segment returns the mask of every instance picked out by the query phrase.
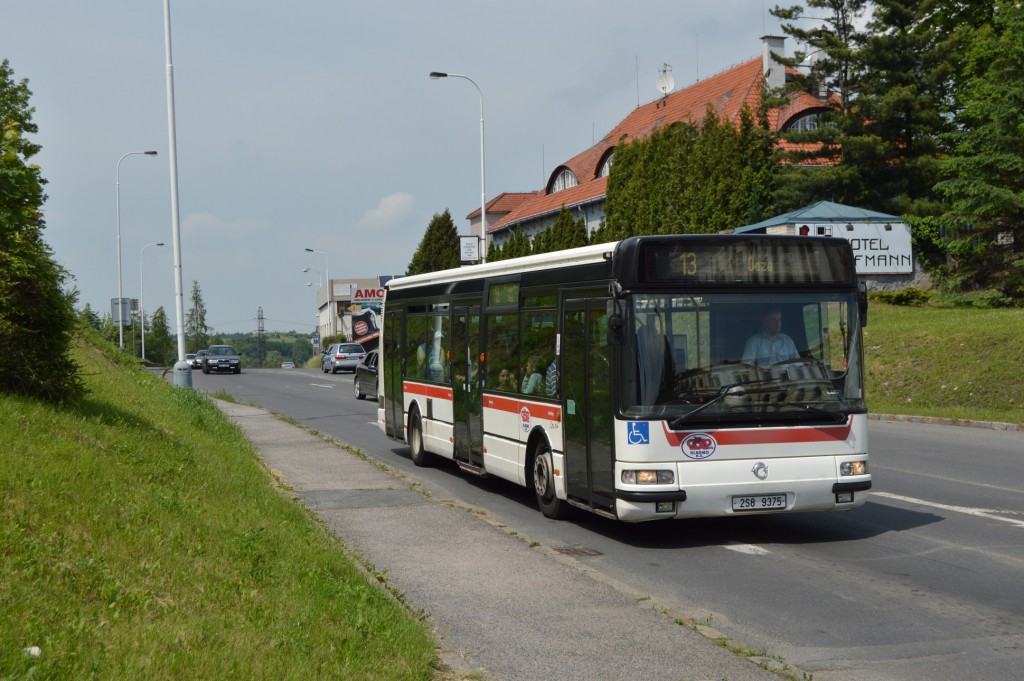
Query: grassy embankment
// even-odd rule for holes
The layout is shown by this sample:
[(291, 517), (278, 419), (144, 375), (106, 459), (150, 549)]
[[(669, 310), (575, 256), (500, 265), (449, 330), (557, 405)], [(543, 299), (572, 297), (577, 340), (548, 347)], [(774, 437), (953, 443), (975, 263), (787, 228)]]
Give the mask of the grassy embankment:
[(99, 340), (102, 350), (83, 343), (75, 351), (91, 393), (79, 406), (62, 409), (0, 394), (0, 678), (205, 679), (434, 679), (435, 643), (424, 621), (388, 595), (301, 504), (282, 493), (238, 429), (201, 393), (173, 388)]
[(894, 306), (872, 301), (869, 308), (869, 323), (865, 333), (866, 393), (869, 410), (874, 413), (901, 414), (1024, 424), (1024, 309), (999, 308), (993, 309)]

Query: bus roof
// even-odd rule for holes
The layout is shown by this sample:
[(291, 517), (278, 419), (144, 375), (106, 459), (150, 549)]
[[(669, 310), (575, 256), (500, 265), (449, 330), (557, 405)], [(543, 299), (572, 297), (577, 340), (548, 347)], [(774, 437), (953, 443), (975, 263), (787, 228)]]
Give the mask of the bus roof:
[(592, 262), (598, 262), (609, 259), (614, 251), (618, 242), (611, 242), (510, 259), (396, 278), (390, 280), (384, 285), (390, 290), (394, 290), (441, 281), (450, 282), (473, 279), (485, 276), (493, 276), (549, 269)]

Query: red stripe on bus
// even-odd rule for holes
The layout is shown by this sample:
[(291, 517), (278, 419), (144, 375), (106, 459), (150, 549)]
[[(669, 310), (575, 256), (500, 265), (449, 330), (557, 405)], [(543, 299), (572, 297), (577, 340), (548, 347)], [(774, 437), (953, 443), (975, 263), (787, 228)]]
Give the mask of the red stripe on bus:
[[(848, 439), (852, 428), (853, 421), (852, 416), (845, 425), (808, 428), (801, 427), (785, 428), (766, 428), (751, 430), (716, 430), (712, 434), (719, 445), (785, 444), (789, 443), (843, 441)], [(691, 434), (709, 431), (670, 431), (667, 422), (662, 421), (663, 428), (667, 441), (674, 446), (680, 446), (683, 440)]]
[(437, 399), (449, 400), (453, 400), (453, 391), (451, 387), (433, 385), (409, 382), (403, 382), (403, 388), (404, 392)]
[(545, 404), (524, 401), (519, 399), (502, 397), (493, 395), (484, 395), (483, 402), (483, 407), (510, 413), (519, 414), (524, 406), (529, 409), (531, 418), (535, 418), (556, 421), (561, 421), (561, 407)]

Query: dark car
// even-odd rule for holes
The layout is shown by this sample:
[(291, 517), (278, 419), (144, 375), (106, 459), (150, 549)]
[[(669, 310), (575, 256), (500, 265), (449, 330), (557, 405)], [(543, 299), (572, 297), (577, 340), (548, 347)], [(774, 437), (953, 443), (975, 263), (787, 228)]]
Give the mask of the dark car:
[[(208, 350), (204, 349), (198, 351), (191, 356), (191, 364), (193, 368), (200, 369), (202, 368), (202, 360), (206, 355)], [(186, 355), (186, 359), (188, 359), (189, 355)]]
[(241, 373), (241, 369), (240, 358), (234, 348), (229, 345), (213, 345), (207, 350), (205, 355), (202, 360), (202, 371), (205, 375), (211, 372), (227, 371), (237, 374)]
[(354, 385), (354, 394), (357, 399), (364, 399), (368, 396), (372, 397), (376, 399), (379, 393), (378, 386), (378, 352), (375, 350), (368, 353), (362, 362), (357, 365), (355, 370)]
[(367, 355), (363, 346), (357, 343), (336, 343), (329, 346), (321, 361), (321, 368), (324, 373), (335, 373), (339, 371), (355, 371), (356, 367)]

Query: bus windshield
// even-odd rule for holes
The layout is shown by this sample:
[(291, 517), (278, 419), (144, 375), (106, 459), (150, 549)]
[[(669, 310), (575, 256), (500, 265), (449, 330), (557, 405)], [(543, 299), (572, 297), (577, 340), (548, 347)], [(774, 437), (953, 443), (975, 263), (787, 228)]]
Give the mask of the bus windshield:
[(845, 422), (849, 414), (865, 412), (859, 332), (858, 307), (855, 293), (744, 294), (732, 293), (691, 294), (642, 292), (629, 295), (622, 300), (626, 333), (623, 344), (619, 407), (622, 417), (636, 419), (669, 419), (673, 428), (690, 428), (700, 423), (801, 422)]

